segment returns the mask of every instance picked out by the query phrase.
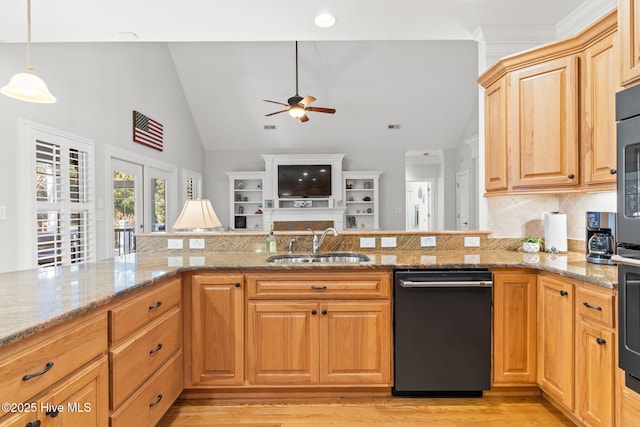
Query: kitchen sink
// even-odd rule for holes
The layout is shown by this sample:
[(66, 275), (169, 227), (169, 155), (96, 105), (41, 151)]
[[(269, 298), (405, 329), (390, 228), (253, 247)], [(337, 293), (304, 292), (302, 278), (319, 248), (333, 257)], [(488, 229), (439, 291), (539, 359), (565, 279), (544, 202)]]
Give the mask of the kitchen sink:
[(266, 262), (277, 263), (354, 263), (371, 261), (367, 255), (352, 253), (324, 253), (322, 254), (290, 254), (274, 255), (268, 258)]

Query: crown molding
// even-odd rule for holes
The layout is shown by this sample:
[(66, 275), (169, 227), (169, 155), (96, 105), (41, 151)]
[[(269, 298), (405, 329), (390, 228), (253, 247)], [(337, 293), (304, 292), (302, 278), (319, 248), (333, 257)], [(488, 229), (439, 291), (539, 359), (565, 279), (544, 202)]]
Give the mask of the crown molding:
[(617, 0), (587, 0), (572, 12), (556, 24), (556, 30), (557, 38), (560, 39), (576, 35), (617, 7)]

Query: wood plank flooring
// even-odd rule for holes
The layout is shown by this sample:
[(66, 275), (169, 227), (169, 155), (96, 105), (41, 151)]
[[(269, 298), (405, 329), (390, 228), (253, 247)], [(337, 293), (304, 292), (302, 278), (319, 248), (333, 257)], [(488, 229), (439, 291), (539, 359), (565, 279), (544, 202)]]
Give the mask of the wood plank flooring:
[(158, 425), (159, 427), (176, 426), (198, 426), (221, 427), (239, 426), (246, 427), (337, 426), (343, 427), (412, 426), (471, 426), (475, 427), (528, 426), (536, 427), (573, 426), (575, 425), (542, 397), (493, 397), (471, 398), (426, 398), (382, 397), (378, 398), (335, 398), (268, 400), (178, 400), (168, 411)]

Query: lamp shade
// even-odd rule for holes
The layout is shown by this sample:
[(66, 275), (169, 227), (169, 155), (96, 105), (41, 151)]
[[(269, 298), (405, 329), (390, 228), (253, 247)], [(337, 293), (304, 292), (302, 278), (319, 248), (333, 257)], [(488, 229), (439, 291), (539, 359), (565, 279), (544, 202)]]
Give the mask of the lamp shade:
[(56, 97), (51, 94), (43, 80), (31, 72), (23, 72), (14, 75), (8, 84), (0, 89), (0, 92), (5, 95), (20, 100), (38, 103), (56, 103)]
[(174, 229), (187, 229), (200, 230), (210, 228), (216, 228), (222, 225), (212, 207), (209, 199), (200, 199), (192, 200), (190, 199), (186, 201), (181, 213), (173, 226)]

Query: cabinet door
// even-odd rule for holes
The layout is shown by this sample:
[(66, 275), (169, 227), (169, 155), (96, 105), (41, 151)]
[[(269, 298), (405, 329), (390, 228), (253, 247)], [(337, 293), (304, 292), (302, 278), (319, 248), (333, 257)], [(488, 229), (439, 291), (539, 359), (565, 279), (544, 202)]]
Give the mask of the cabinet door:
[(512, 148), (512, 156), (510, 160), (512, 188), (527, 188), (570, 187), (579, 185), (578, 152), (578, 98), (577, 57), (570, 56), (552, 60), (515, 71), (510, 75), (509, 86), (509, 105), (507, 113), (509, 126), (509, 143)]
[(582, 144), (584, 155), (584, 180), (586, 185), (602, 187), (602, 185), (615, 189), (616, 178), (612, 171), (616, 170), (616, 131), (615, 108), (615, 94), (619, 89), (619, 76), (617, 72), (617, 63), (614, 48), (614, 36), (612, 35), (600, 41), (586, 50), (584, 55), (583, 80), (584, 85), (583, 90)]
[(574, 306), (573, 284), (543, 276), (538, 278), (537, 321), (538, 335), (537, 344), (537, 379), (539, 387), (548, 394), (556, 401), (572, 411), (574, 407)]
[(506, 108), (507, 98), (507, 90), (506, 79), (502, 78), (487, 88), (485, 93), (485, 191), (506, 190), (508, 185), (507, 180), (508, 173), (507, 164), (507, 126), (508, 120)]
[(615, 347), (613, 333), (605, 329), (594, 326), (588, 322), (581, 320), (578, 325), (577, 370), (577, 408), (579, 416), (588, 426), (612, 426), (614, 417), (614, 351)]
[(87, 426), (106, 427), (109, 423), (108, 400), (108, 393), (109, 381), (107, 356), (71, 376), (54, 390), (52, 396), (41, 401), (41, 406), (48, 406), (49, 410), (39, 417), (45, 426), (83, 427)]
[(248, 381), (252, 384), (304, 385), (318, 384), (318, 323), (319, 319), (318, 304), (314, 302), (258, 301), (248, 303), (247, 347), (247, 373)]
[(536, 292), (537, 276), (533, 274), (511, 273), (495, 273), (493, 289), (494, 299), (493, 382), (493, 386), (520, 386), (536, 384)]
[(621, 67), (622, 81), (625, 86), (639, 79), (640, 79), (640, 0), (618, 0), (618, 28), (620, 44), (620, 63)]
[(320, 304), (320, 382), (324, 384), (369, 384), (390, 385), (391, 373), (391, 313), (389, 301), (374, 301), (370, 302), (329, 302)]
[(191, 283), (191, 300), (192, 305), (191, 328), (191, 380), (193, 384), (218, 384), (223, 385), (242, 384), (244, 380), (244, 281), (242, 275), (219, 274), (221, 275), (193, 275)]

